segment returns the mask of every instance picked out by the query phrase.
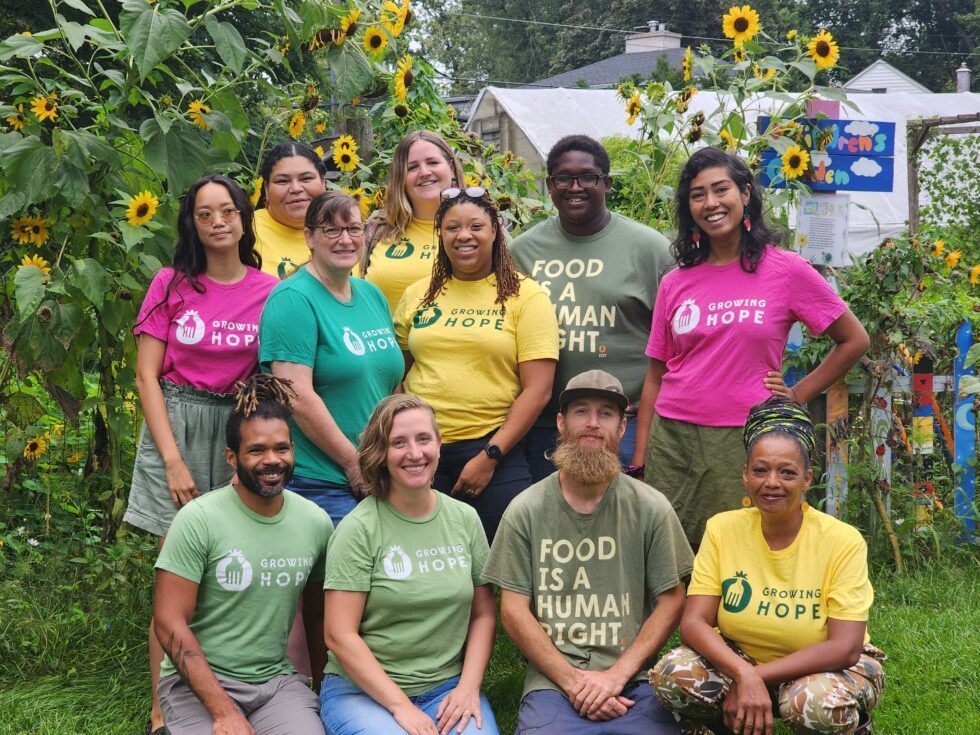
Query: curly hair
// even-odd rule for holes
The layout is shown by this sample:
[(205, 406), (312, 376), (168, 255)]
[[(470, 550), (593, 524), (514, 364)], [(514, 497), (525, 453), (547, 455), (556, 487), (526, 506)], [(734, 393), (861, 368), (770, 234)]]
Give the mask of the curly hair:
[(404, 393), (386, 397), (379, 402), (373, 411), (361, 436), (357, 458), (366, 491), (380, 500), (386, 500), (391, 492), (391, 480), (387, 465), (387, 456), (390, 436), (395, 417), (402, 412), (415, 409), (427, 411), (431, 416), (434, 434), (438, 437), (439, 433), (434, 410), (426, 401), (412, 394)]
[(496, 278), (497, 297), (494, 302), (501, 305), (501, 315), (506, 312), (504, 302), (509, 298), (518, 294), (520, 289), (521, 276), (506, 246), (505, 231), (496, 203), (488, 192), (479, 197), (470, 197), (464, 190), (457, 197), (442, 200), (435, 216), (435, 227), (439, 237), (439, 247), (428, 290), (420, 303), (419, 308), (430, 306), (439, 294), (443, 292), (445, 285), (453, 275), (451, 262), (446, 252), (442, 234), (442, 223), (446, 215), (453, 207), (467, 203), (474, 204), (486, 211), (495, 229), (491, 261), (492, 271)]
[(610, 171), (610, 159), (607, 151), (601, 143), (586, 135), (577, 134), (565, 136), (557, 141), (547, 154), (546, 169), (550, 177), (561, 156), (570, 151), (578, 151), (591, 155), (595, 164), (605, 177)]
[(763, 216), (763, 204), (760, 187), (752, 172), (740, 158), (717, 148), (707, 147), (695, 152), (689, 159), (680, 173), (676, 197), (678, 234), (672, 245), (672, 252), (681, 268), (696, 266), (706, 261), (711, 250), (711, 243), (707, 233), (701, 233), (700, 241), (696, 244), (692, 239), (692, 234), (697, 228), (690, 207), (689, 199), (692, 180), (705, 169), (716, 167), (724, 167), (740, 192), (748, 192), (749, 200), (744, 209), (744, 215), (751, 222), (751, 231), (741, 230), (740, 261), (743, 271), (754, 273), (758, 267), (767, 245), (777, 245), (783, 241), (783, 234), (780, 230), (767, 226)]

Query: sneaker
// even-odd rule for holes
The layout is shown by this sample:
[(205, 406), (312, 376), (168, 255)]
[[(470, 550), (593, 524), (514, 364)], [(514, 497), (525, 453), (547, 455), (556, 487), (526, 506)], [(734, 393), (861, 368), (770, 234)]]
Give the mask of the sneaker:
[(857, 729), (854, 731), (854, 735), (872, 735), (872, 721), (869, 713), (865, 712), (861, 712)]

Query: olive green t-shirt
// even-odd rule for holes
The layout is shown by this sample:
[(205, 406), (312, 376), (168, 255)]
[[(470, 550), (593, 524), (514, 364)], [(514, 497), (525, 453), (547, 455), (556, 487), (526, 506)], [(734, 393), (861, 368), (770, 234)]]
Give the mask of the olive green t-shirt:
[[(573, 667), (586, 670), (605, 670), (615, 662), (633, 642), (650, 613), (654, 597), (678, 585), (682, 577), (690, 574), (694, 558), (678, 519), (666, 498), (659, 491), (621, 473), (610, 485), (594, 511), (588, 515), (575, 511), (564, 498), (557, 472), (519, 494), (505, 511), (483, 573), (485, 579), (503, 588), (532, 598), (531, 610), (556, 647)], [(561, 689), (529, 662), (522, 696), (538, 689)], [(645, 679), (645, 666), (634, 677), (635, 681)]]
[[(268, 518), (249, 509), (230, 485), (201, 496), (179, 510), (171, 526), (155, 566), (198, 584), (197, 599), (190, 626), (212, 671), (239, 681), (262, 683), (278, 675), (296, 672), (286, 654), (286, 643), (295, 615), (297, 601), (308, 582), (319, 587), (323, 573), (325, 552), (333, 527), (328, 515), (314, 503), (289, 491), (283, 491), (283, 507), (277, 515)], [(176, 673), (170, 660), (165, 658), (161, 668), (161, 677)]]
[(649, 362), (644, 353), (650, 332), (653, 309), (661, 277), (674, 267), (667, 239), (656, 230), (612, 212), (610, 222), (598, 233), (588, 236), (573, 236), (564, 231), (557, 216), (546, 220), (514, 239), (509, 249), (519, 269), (546, 289), (556, 310), (560, 332), (559, 358), (551, 401), (538, 418), (537, 425), (554, 428), (559, 394), (570, 378), (590, 369), (601, 369), (614, 375), (620, 380), (630, 401), (638, 402)]
[[(358, 632), (385, 672), (409, 696), (416, 696), (461, 673), (475, 586), (486, 584), (481, 575), (488, 551), (488, 542), (475, 509), (437, 491), (435, 509), (430, 515), (417, 519), (398, 512), (391, 505), (372, 496), (362, 501), (338, 526), (330, 544), (323, 588), (368, 593)], [(335, 656), (331, 654), (324, 673), (349, 677)]]

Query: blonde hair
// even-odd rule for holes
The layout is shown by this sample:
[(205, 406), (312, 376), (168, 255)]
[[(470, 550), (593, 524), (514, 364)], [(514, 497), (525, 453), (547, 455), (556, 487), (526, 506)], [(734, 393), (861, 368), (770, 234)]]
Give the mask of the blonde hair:
[(375, 245), (379, 242), (394, 242), (402, 236), (410, 224), (413, 216), (412, 204), (405, 191), (407, 176), (408, 157), (413, 144), (420, 141), (429, 142), (437, 147), (452, 170), (456, 185), (463, 185), (465, 180), (462, 164), (457, 155), (445, 140), (437, 133), (427, 130), (416, 130), (405, 135), (394, 151), (391, 163), (385, 191), (385, 205), (380, 223), (368, 239), (362, 264), (362, 274), (366, 273), (371, 254)]
[(422, 399), (412, 394), (405, 393), (388, 396), (379, 402), (372, 413), (362, 434), (358, 450), (358, 462), (366, 491), (380, 500), (386, 500), (391, 493), (391, 481), (387, 466), (389, 439), (395, 417), (405, 411), (419, 409), (427, 411), (431, 415), (434, 432), (438, 436), (439, 432), (433, 408)]

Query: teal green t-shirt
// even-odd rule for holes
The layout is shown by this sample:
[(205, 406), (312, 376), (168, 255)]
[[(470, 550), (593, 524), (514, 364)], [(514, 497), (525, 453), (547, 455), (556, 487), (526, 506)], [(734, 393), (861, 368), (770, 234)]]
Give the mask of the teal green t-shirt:
[[(304, 267), (272, 290), (261, 315), (259, 358), (262, 369), (268, 372), (275, 361), (290, 362), (312, 367), (314, 388), (342, 432), (355, 445), (378, 401), (394, 392), (404, 373), (404, 359), (396, 341), (387, 302), (378, 287), (359, 278), (351, 277), (352, 299), (346, 303), (339, 301)], [(292, 434), (295, 445), (296, 476), (343, 484), (348, 483), (343, 469), (299, 430), (294, 421)]]
[(598, 233), (588, 236), (573, 236), (564, 231), (557, 216), (542, 222), (514, 239), (509, 249), (519, 269), (546, 289), (556, 310), (559, 327), (559, 357), (551, 401), (538, 418), (537, 425), (554, 428), (560, 391), (572, 377), (590, 369), (601, 369), (614, 375), (620, 380), (630, 401), (638, 402), (649, 362), (644, 353), (651, 329), (652, 315), (660, 280), (674, 265), (667, 238), (653, 229), (613, 212), (609, 223)]
[[(328, 515), (315, 504), (289, 491), (283, 491), (284, 504), (277, 516), (265, 517), (247, 508), (231, 485), (200, 496), (177, 512), (155, 566), (198, 584), (196, 605), (190, 625), (213, 672), (249, 683), (262, 683), (278, 675), (296, 672), (286, 654), (286, 643), (300, 595), (308, 582), (319, 586), (323, 573), (325, 553), (333, 527)], [(171, 660), (163, 660), (161, 677), (176, 673)]]
[[(330, 544), (323, 588), (367, 593), (359, 633), (386, 673), (409, 696), (416, 696), (461, 673), (464, 647), (468, 631), (474, 588), (485, 583), (481, 575), (488, 552), (488, 542), (475, 509), (441, 493), (436, 493), (436, 508), (428, 517), (414, 518), (399, 513), (389, 503), (370, 497), (361, 502), (339, 525)], [(332, 653), (324, 672), (350, 678)]]

